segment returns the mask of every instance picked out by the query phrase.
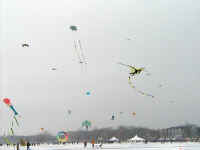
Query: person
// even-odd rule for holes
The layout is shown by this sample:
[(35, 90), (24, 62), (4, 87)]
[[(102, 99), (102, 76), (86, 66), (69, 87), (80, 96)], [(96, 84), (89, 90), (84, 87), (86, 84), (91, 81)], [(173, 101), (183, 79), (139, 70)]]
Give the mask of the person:
[(95, 140), (93, 137), (91, 142), (92, 144), (92, 148), (94, 148)]
[(27, 142), (27, 150), (30, 150), (30, 144), (31, 143)]
[(84, 148), (88, 147), (87, 146), (87, 141), (84, 141)]
[(148, 142), (147, 138), (144, 142), (146, 145)]
[(103, 143), (102, 142), (99, 146), (101, 149), (103, 144)]
[(19, 143), (17, 143), (17, 150), (19, 150)]

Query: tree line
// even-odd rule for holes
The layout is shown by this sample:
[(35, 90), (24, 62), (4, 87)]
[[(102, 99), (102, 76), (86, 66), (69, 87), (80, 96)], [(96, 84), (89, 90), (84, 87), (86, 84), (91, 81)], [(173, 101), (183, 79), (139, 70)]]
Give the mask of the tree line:
[[(105, 128), (96, 128), (91, 130), (85, 131), (87, 130), (68, 131), (69, 135), (69, 139), (68, 142), (82, 142), (86, 140), (90, 141), (91, 139), (95, 139), (95, 141), (103, 140), (104, 142), (108, 141), (111, 137), (115, 137), (119, 139), (121, 142), (126, 141), (136, 135), (137, 135), (150, 141), (157, 140), (161, 138), (172, 138), (167, 131), (169, 131), (169, 129), (173, 129), (177, 130), (180, 129), (179, 135), (176, 136), (181, 136), (184, 138), (199, 138), (200, 136), (200, 127), (196, 125), (192, 124), (185, 124), (187, 125), (173, 127), (164, 129), (151, 129), (146, 127), (142, 127), (128, 126), (130, 127), (124, 126), (120, 126), (116, 128), (109, 127)], [(5, 137), (7, 138), (13, 143), (17, 143), (21, 141), (19, 140), (23, 140), (28, 141), (32, 143), (51, 143), (55, 144), (58, 143), (56, 137), (57, 136), (52, 134), (47, 131), (44, 132), (36, 135), (28, 136), (9, 136)], [(0, 142), (1, 144), (5, 144), (5, 142), (3, 137), (4, 136), (0, 137)]]

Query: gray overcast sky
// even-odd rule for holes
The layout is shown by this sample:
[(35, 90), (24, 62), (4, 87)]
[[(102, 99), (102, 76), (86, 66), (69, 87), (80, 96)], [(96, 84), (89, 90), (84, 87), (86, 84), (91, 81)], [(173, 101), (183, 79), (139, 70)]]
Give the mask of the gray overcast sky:
[[(21, 127), (14, 130), (19, 134), (31, 134), (38, 133), (41, 126), (53, 134), (60, 130), (72, 130), (79, 129), (82, 121), (87, 119), (92, 121), (93, 127), (101, 127), (123, 125), (129, 125), (144, 126), (154, 128), (160, 128), (182, 124), (186, 122), (200, 124), (199, 114), (200, 98), (199, 90), (200, 86), (200, 59), (199, 43), (200, 35), (200, 0), (98, 0), (31, 0), (3, 0), (1, 18), (1, 34), (3, 38), (1, 44), (1, 98), (9, 97), (21, 115), (20, 121)], [(152, 74), (151, 76), (139, 75), (134, 83), (138, 88), (155, 95), (155, 99), (140, 95), (127, 84), (128, 68), (118, 65), (119, 61), (140, 67), (144, 67)], [(84, 47), (84, 52), (88, 61), (86, 69), (82, 69), (77, 59), (73, 46), (74, 39), (80, 39)], [(1, 102), (0, 107), (0, 119), (2, 132), (8, 128), (12, 112)], [(121, 112), (126, 112), (114, 121), (109, 120), (113, 112)], [(77, 34), (72, 33), (68, 26), (77, 25), (79, 29)], [(30, 48), (22, 48), (21, 44), (25, 42), (30, 44)], [(71, 116), (66, 115), (68, 108), (72, 110)], [(136, 118), (131, 116), (131, 112), (137, 112)], [(85, 91), (91, 91), (91, 96), (86, 96)], [(158, 88), (159, 83), (163, 84), (163, 88)], [(52, 71), (51, 67), (56, 67), (57, 71)], [(172, 99), (175, 103), (171, 104)]]

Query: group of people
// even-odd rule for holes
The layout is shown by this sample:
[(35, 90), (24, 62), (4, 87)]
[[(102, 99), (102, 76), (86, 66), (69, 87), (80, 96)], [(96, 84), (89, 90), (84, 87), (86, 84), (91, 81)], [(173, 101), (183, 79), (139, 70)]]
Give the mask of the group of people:
[[(26, 145), (27, 149), (28, 150), (30, 150), (30, 147), (31, 145), (28, 141)], [(17, 150), (20, 150), (20, 145), (21, 144), (17, 143)]]
[[(92, 144), (92, 148), (96, 147), (95, 146), (95, 140), (96, 139), (92, 138), (91, 143)], [(82, 143), (84, 144), (84, 148), (88, 147), (87, 146), (87, 141), (86, 140)], [(101, 144), (97, 146), (100, 148), (101, 148), (103, 144), (101, 143)]]

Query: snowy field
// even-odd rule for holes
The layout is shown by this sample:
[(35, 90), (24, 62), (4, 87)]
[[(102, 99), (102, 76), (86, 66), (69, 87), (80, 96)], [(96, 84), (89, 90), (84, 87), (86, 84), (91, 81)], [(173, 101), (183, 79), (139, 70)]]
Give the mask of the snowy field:
[[(171, 144), (169, 143), (163, 144), (157, 143), (139, 144), (129, 144), (126, 143), (122, 144), (104, 144), (102, 148), (101, 148), (103, 150), (109, 149), (116, 150), (120, 149), (129, 150), (200, 150), (200, 143), (175, 143)], [(75, 145), (69, 144), (65, 144), (67, 145), (43, 145), (32, 147), (31, 146), (31, 150), (81, 150), (85, 148), (83, 148), (83, 144), (73, 144)], [(16, 150), (16, 148), (4, 146), (2, 146), (1, 145), (0, 150)], [(84, 149), (86, 150), (91, 150), (93, 149), (91, 145), (92, 144), (88, 144), (87, 148)], [(20, 150), (26, 150), (26, 147), (20, 147)], [(98, 145), (95, 145), (95, 149), (100, 149), (100, 148), (98, 148)]]

